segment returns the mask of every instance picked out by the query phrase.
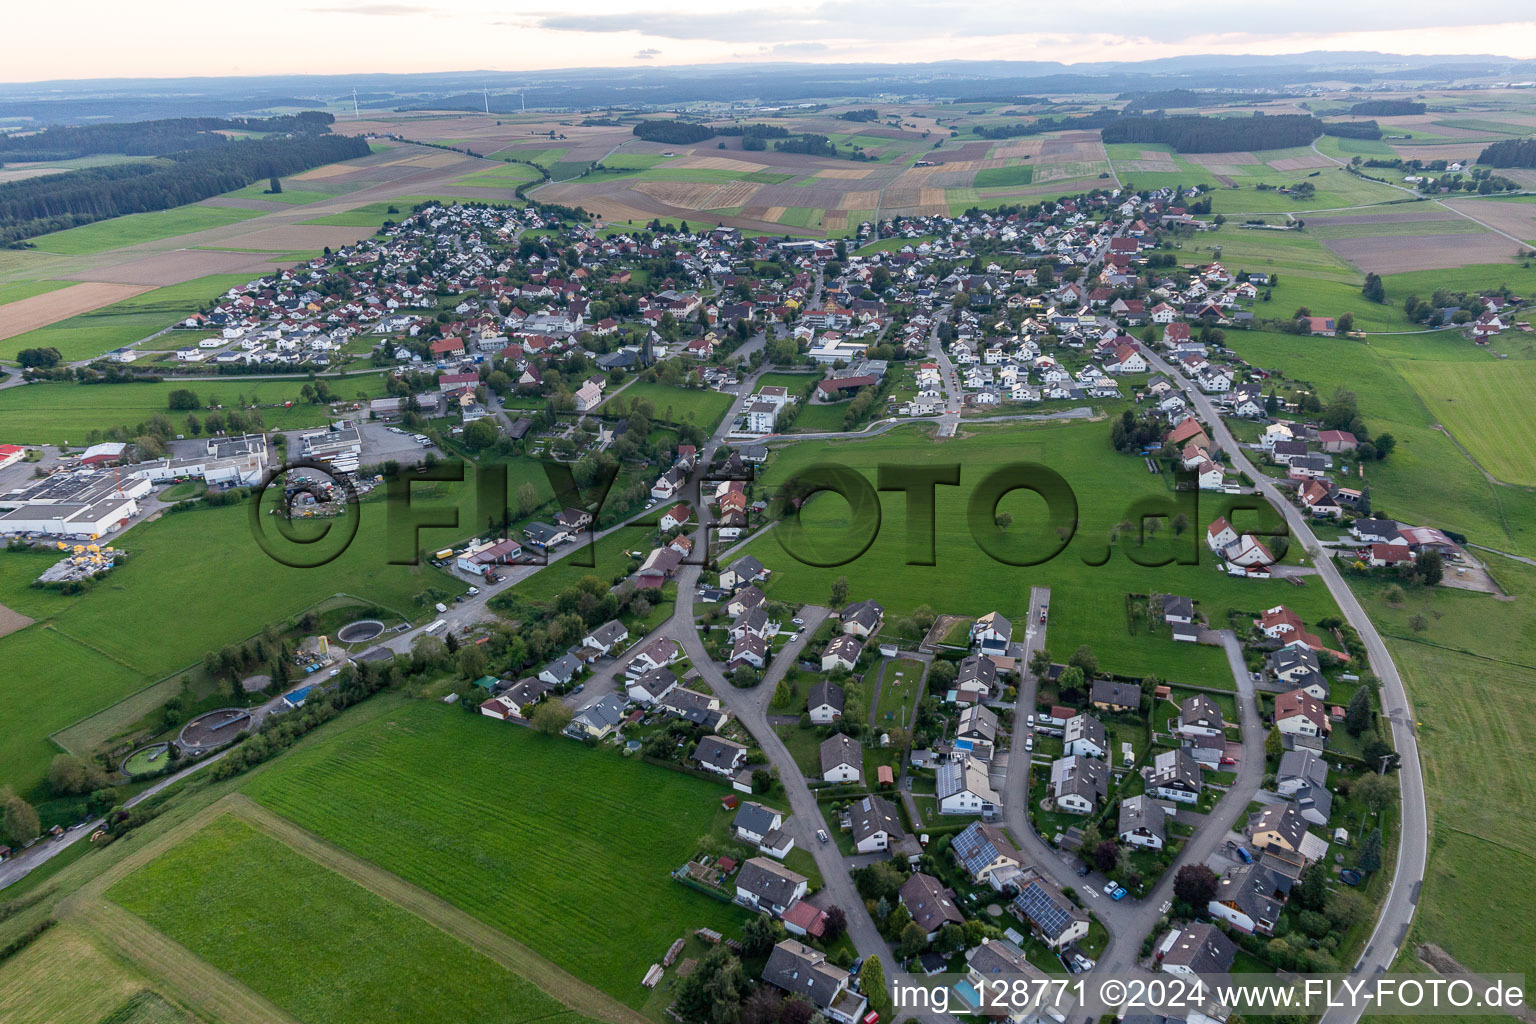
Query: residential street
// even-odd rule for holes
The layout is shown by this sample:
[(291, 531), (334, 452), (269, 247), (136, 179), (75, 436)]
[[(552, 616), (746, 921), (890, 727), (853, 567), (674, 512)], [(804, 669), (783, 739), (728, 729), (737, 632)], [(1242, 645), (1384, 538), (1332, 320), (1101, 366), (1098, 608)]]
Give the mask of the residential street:
[[(1289, 530), (1312, 559), (1331, 595), (1366, 647), (1370, 667), (1381, 681), (1382, 713), (1390, 723), (1400, 763), (1398, 771), (1402, 818), (1399, 847), (1392, 884), (1371, 937), (1353, 972), (1371, 974), (1390, 969), (1409, 930), (1424, 875), (1429, 836), (1423, 784), (1413, 713), (1397, 669), (1377, 630), (1294, 504), (1264, 475), (1253, 466), (1216, 411), (1210, 400), (1164, 359), (1148, 351), (1149, 364), (1183, 387), (1202, 420), (1210, 427), (1212, 439), (1229, 454), (1233, 467), (1248, 474), (1260, 492), (1284, 513)], [(1338, 1008), (1327, 1011), (1322, 1024), (1353, 1024), (1362, 1014), (1362, 1008)]]

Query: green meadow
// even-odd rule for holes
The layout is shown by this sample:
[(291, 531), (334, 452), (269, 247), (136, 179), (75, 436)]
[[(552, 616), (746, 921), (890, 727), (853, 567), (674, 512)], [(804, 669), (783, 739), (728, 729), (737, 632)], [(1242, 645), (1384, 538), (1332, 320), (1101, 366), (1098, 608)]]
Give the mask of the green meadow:
[(711, 831), (723, 789), (716, 784), (438, 704), (382, 699), (332, 725), (320, 741), (293, 752), (244, 787), (256, 801), (349, 851), (436, 895), (537, 950), (556, 965), (637, 1009), (650, 995), (640, 980), (677, 937), (704, 926), (734, 935), (745, 912), (675, 883), (668, 874), (694, 854), (699, 840)]
[(420, 918), (234, 817), (220, 817), (107, 890), (108, 897), (216, 968), (232, 976), (298, 1019), (350, 1024), (372, 1024), (380, 1020), (459, 1022), (577, 1021), (582, 1018), (520, 977)]
[(39, 251), (71, 255), (93, 254), (137, 244), (214, 228), (261, 216), (259, 211), (201, 205), (190, 205), (155, 212), (125, 215), (37, 237), (31, 241)]
[[(1103, 421), (990, 429), (983, 427), (958, 440), (935, 441), (913, 426), (853, 442), (805, 442), (777, 450), (766, 469), (764, 484), (769, 491), (814, 463), (847, 467), (874, 481), (882, 464), (899, 476), (902, 469), (959, 464), (961, 485), (936, 487), (935, 565), (909, 565), (907, 501), (900, 491), (880, 493), (881, 517), (878, 532), (865, 550), (865, 531), (851, 527), (848, 503), (831, 493), (815, 497), (802, 512), (804, 539), (794, 537), (783, 522), (747, 548), (774, 572), (767, 589), (773, 599), (803, 603), (826, 603), (834, 579), (846, 575), (854, 597), (878, 599), (895, 616), (926, 604), (938, 612), (975, 616), (996, 609), (1022, 627), (1032, 585), (1054, 588), (1047, 646), (1062, 657), (1083, 643), (1093, 646), (1105, 670), (1222, 688), (1233, 685), (1227, 662), (1218, 648), (1177, 643), (1133, 627), (1126, 609), (1129, 593), (1175, 593), (1190, 596), (1218, 629), (1226, 624), (1229, 609), (1247, 613), (1285, 602), (1309, 621), (1337, 612), (1324, 587), (1232, 578), (1220, 572), (1203, 543), (1204, 526), (1240, 499), (1186, 492), (1188, 531), (1175, 540), (1169, 521), (1141, 546), (1129, 537), (1109, 540), (1116, 524), (1137, 514), (1140, 501), (1173, 504), (1168, 474), (1150, 475), (1140, 459), (1115, 453), (1108, 442), (1109, 426)], [(978, 546), (968, 521), (968, 504), (980, 480), (1000, 468), (1024, 461), (1058, 471), (1075, 494), (1077, 529), (1062, 552), (1034, 566), (1004, 564)], [(998, 504), (1013, 522), (993, 537), (990, 511), (980, 505), (977, 527), (1004, 557), (1016, 561), (1045, 558), (1061, 544), (1042, 498), (1018, 490)], [(1267, 506), (1236, 518), (1241, 528), (1272, 529), (1278, 520)], [(1179, 554), (1199, 556), (1199, 564), (1151, 567), (1131, 561), (1154, 562)]]

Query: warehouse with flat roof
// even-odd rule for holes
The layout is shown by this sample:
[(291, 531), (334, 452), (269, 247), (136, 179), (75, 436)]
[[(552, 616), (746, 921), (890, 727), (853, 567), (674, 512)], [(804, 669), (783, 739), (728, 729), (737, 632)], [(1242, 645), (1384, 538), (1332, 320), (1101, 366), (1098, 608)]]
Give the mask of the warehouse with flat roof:
[(0, 534), (36, 533), (59, 536), (96, 537), (115, 530), (138, 512), (138, 500), (153, 488), (149, 480), (125, 474), (121, 480), (112, 472), (83, 470), (69, 473), (57, 473), (0, 496)]

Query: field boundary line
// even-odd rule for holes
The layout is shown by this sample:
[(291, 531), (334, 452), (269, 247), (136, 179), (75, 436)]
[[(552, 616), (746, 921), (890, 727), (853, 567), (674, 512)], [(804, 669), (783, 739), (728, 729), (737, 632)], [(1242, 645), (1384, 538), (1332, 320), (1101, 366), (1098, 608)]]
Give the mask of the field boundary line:
[(577, 978), (528, 947), (437, 896), (345, 850), (259, 804), (241, 792), (224, 797), (216, 806), (280, 841), (298, 853), (335, 872), (442, 931), (533, 984), (577, 1012), (617, 1024), (650, 1024), (647, 1018), (614, 998)]
[(250, 988), (194, 954), (133, 914), (106, 900), (99, 900), (73, 912), (69, 920), (96, 941), (105, 943), (134, 966), (173, 991), (202, 1015), (234, 1024), (302, 1024), (298, 1020)]
[(136, 674), (143, 675), (143, 670), (139, 667), (132, 664), (120, 656), (113, 654), (58, 627), (55, 620), (50, 619), (43, 627), (52, 631), (72, 642), (93, 652), (123, 667)]
[(111, 902), (105, 895), (107, 889), (229, 811), (233, 794), (215, 801), (155, 837), (96, 876), (60, 902), (55, 913), (61, 921), (74, 924), (111, 952), (175, 991), (180, 1000), (211, 1018), (237, 1024), (297, 1024), (301, 1023), (246, 986), (202, 960), (136, 916)]
[(1501, 849), (1518, 855), (1528, 860), (1536, 861), (1529, 851), (1450, 825), (1443, 826), (1448, 831), (1464, 837), (1493, 845)]

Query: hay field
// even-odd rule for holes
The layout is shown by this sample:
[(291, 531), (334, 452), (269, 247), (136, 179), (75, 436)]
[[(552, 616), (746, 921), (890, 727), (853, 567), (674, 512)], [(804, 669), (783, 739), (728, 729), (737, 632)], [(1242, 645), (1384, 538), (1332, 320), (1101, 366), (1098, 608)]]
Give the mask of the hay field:
[(1536, 487), (1536, 462), (1530, 455), (1530, 438), (1536, 434), (1536, 363), (1525, 361), (1432, 362), (1403, 360), (1398, 363), (1398, 369), (1418, 393), (1436, 420), (1456, 438), (1490, 474), (1505, 482)]
[(349, 1024), (381, 1020), (494, 1021), (570, 1020), (573, 1013), (525, 981), (406, 910), (303, 855), (242, 820), (226, 814), (110, 887), (105, 895), (216, 968), (247, 985), (296, 1018)]
[[(711, 783), (449, 708), (383, 698), (336, 723), (313, 743), (295, 750), (245, 785), (256, 802), (528, 945), (578, 978), (637, 1009), (649, 996), (639, 980), (678, 935), (702, 925), (734, 934), (744, 913), (677, 884), (667, 873), (684, 862), (712, 826), (722, 789)], [(487, 772), (502, 780), (501, 787), (464, 786), (465, 778), (487, 777)], [(614, 927), (614, 907), (624, 907), (623, 926)], [(429, 842), (400, 842), (400, 835), (431, 837)]]
[(76, 927), (65, 924), (54, 927), (0, 967), (0, 1019), (10, 1024), (97, 1024), (145, 987), (145, 979), (102, 951)]

